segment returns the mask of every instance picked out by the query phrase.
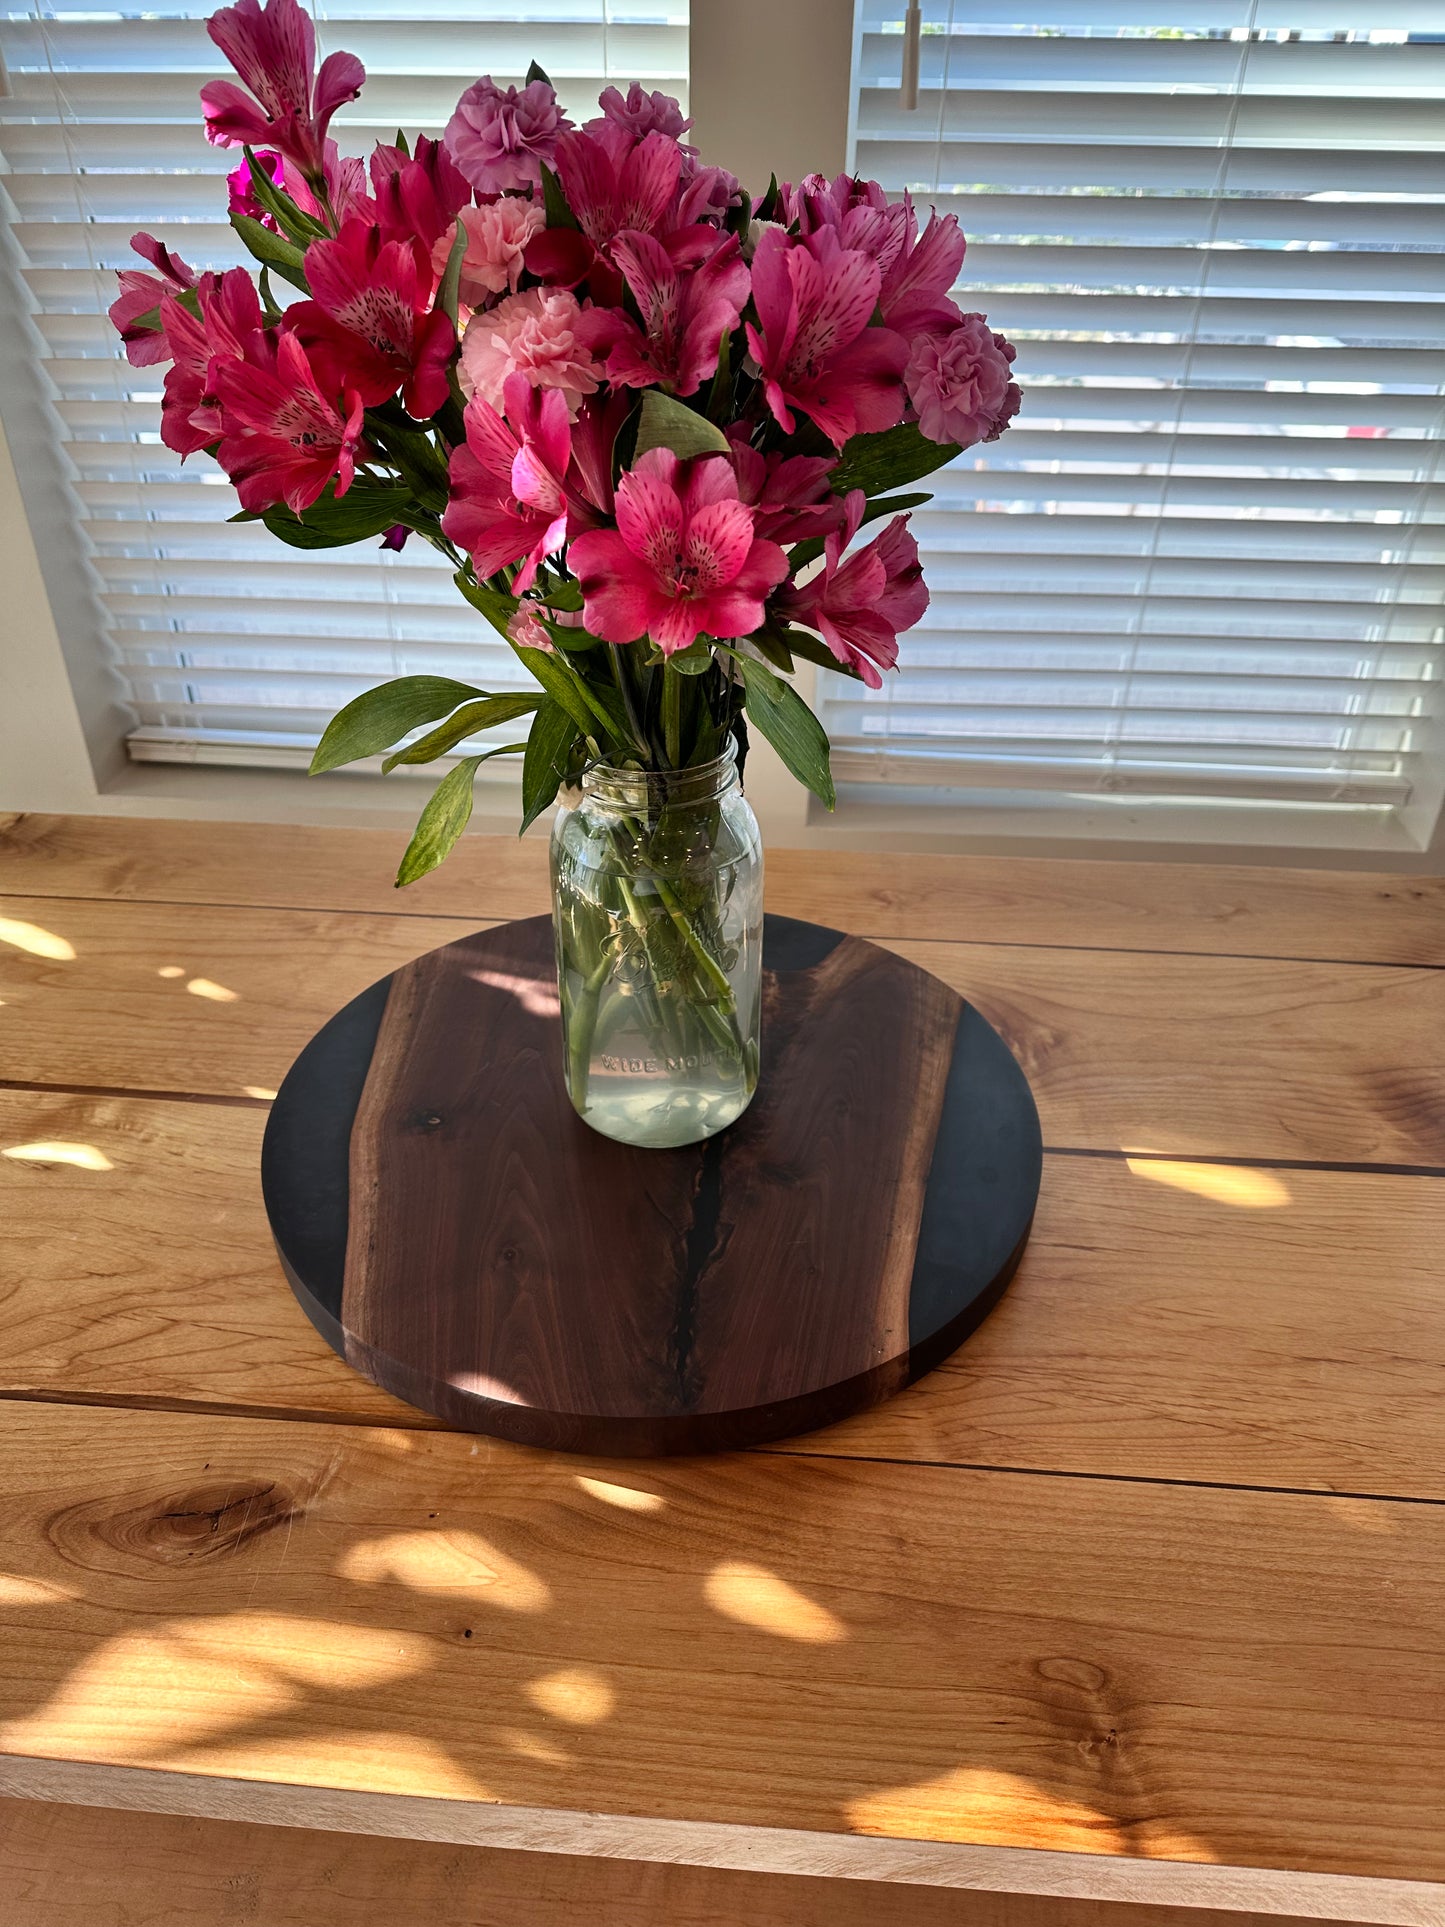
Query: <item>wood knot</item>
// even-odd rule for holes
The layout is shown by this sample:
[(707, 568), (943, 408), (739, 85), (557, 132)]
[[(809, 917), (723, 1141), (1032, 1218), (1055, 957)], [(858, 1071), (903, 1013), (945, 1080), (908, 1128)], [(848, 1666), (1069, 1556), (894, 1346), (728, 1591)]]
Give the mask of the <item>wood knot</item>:
[(440, 1129), (444, 1122), (443, 1115), (434, 1111), (413, 1111), (406, 1119), (406, 1128), (417, 1133), (429, 1133)]
[(1073, 1687), (1084, 1693), (1095, 1694), (1101, 1693), (1107, 1684), (1107, 1676), (1104, 1669), (1083, 1659), (1067, 1657), (1044, 1658), (1037, 1663), (1037, 1673), (1045, 1680)]
[(304, 1515), (304, 1502), (276, 1482), (208, 1483), (181, 1493), (127, 1504), (92, 1500), (55, 1515), (48, 1529), (50, 1541), (70, 1564), (93, 1570), (124, 1574), (138, 1567), (171, 1566), (232, 1554), (251, 1541)]

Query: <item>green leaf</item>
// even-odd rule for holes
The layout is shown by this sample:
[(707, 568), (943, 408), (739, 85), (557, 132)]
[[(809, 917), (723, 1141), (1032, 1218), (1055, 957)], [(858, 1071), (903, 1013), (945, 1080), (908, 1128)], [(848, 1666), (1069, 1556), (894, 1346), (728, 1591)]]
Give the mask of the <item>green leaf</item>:
[(327, 726), (310, 765), (310, 774), (318, 774), (382, 752), (415, 728), (447, 715), (462, 701), (487, 694), (468, 684), (437, 676), (410, 676), (391, 681), (363, 693), (342, 709)]
[(876, 433), (855, 435), (846, 442), (830, 478), (830, 485), (839, 495), (861, 487), (870, 498), (929, 474), (953, 459), (961, 451), (957, 444), (940, 445), (925, 438), (917, 424), (910, 423)]
[(304, 270), (304, 251), (282, 235), (278, 235), (258, 221), (233, 211), (229, 217), (231, 225), (254, 258), (272, 268), (291, 284), (309, 295), (310, 289)]
[(514, 644), (517, 655), (547, 693), (571, 715), (580, 733), (599, 741), (602, 746), (627, 744), (631, 738), (630, 727), (620, 697), (612, 686), (595, 684), (558, 653), (550, 653)]
[(444, 859), (465, 829), (473, 809), (473, 783), (476, 771), (485, 757), (478, 755), (462, 760), (442, 778), (423, 810), (415, 832), (401, 860), (396, 879), (397, 887), (408, 885), (437, 867)]
[(831, 810), (837, 801), (829, 767), (829, 741), (820, 723), (790, 683), (781, 680), (765, 665), (749, 657), (736, 656), (743, 676), (746, 715), (777, 751), (788, 770)]
[[(909, 511), (933, 500), (932, 494), (926, 492), (893, 496), (883, 496), (867, 503), (860, 521), (860, 528), (884, 515)], [(825, 538), (815, 537), (798, 543), (789, 550), (790, 565), (795, 573), (824, 552)]]
[(284, 235), (302, 248), (312, 240), (324, 237), (326, 233), (324, 225), (302, 210), (290, 196), (277, 188), (271, 178), (261, 166), (253, 150), (248, 145), (244, 151), (251, 179), (254, 198), (279, 224)]
[(670, 448), (680, 459), (715, 452), (729, 453), (730, 445), (722, 430), (683, 403), (655, 388), (644, 392), (633, 462), (650, 449), (661, 446)]
[(519, 834), (523, 833), (552, 802), (564, 781), (571, 752), (580, 739), (572, 715), (548, 695), (543, 698), (535, 716), (525, 749), (522, 774), (523, 818)]
[(769, 187), (758, 206), (754, 218), (761, 221), (776, 221), (781, 198), (777, 176), (774, 172), (770, 177)]
[(393, 144), (406, 158), (411, 159), (411, 153), (408, 138), (403, 130), (398, 129)]
[(764, 655), (772, 666), (785, 673), (791, 673), (794, 665), (790, 649), (777, 632), (765, 629), (753, 632), (750, 639), (755, 647)]
[(484, 616), (503, 637), (511, 641), (508, 626), (518, 607), (518, 599), (509, 593), (492, 588), (488, 583), (476, 581), (468, 570), (458, 570), (453, 579), (465, 599)]
[(377, 485), (358, 481), (338, 500), (329, 490), (298, 515), (280, 505), (265, 510), (261, 517), (269, 531), (288, 545), (303, 550), (325, 549), (371, 539), (399, 523), (409, 523), (415, 507), (411, 491), (405, 487)]
[(429, 733), (403, 749), (390, 754), (383, 763), (383, 772), (387, 773), (397, 766), (426, 763), (449, 751), (469, 736), (481, 730), (514, 720), (537, 709), (545, 698), (527, 694), (506, 694), (485, 697), (465, 704)]
[[(789, 653), (819, 666), (861, 681), (861, 677), (855, 669), (837, 659), (822, 640), (809, 631), (793, 626), (786, 626), (779, 633), (778, 638)], [(751, 640), (761, 646), (762, 638), (756, 634)]]
[(455, 331), (458, 327), (458, 312), (460, 279), (467, 246), (467, 230), (459, 218), (455, 225), (455, 233), (435, 299), (435, 306), (440, 307), (452, 322)]
[(552, 85), (549, 75), (534, 59), (529, 65), (525, 78), (525, 84), (529, 84), (539, 80), (550, 86)]
[(705, 673), (711, 666), (714, 659), (711, 644), (699, 636), (685, 649), (660, 658), (664, 668), (670, 668), (685, 676), (695, 676)]
[(721, 337), (716, 373), (710, 390), (707, 411), (709, 418), (716, 422), (727, 418), (731, 411), (733, 387), (733, 334), (726, 328)]
[(544, 163), (539, 163), (542, 179), (546, 227), (580, 229), (580, 223), (570, 207), (557, 175)]

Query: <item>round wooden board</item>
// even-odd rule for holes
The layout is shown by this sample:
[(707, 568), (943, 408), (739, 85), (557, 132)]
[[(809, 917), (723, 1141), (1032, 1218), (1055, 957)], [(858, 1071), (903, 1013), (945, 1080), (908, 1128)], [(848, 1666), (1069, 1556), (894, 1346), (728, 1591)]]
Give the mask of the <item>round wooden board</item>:
[(596, 1135), (574, 1114), (564, 1088), (550, 918), (500, 925), (426, 954), (363, 993), (325, 1025), (292, 1066), (270, 1114), (261, 1163), (266, 1206), (281, 1259), (303, 1309), (337, 1351), (375, 1383), (454, 1425), (545, 1447), (637, 1456), (743, 1447), (816, 1427), (878, 1402), (944, 1359), (986, 1314), (1011, 1278), (1028, 1236), (1042, 1168), (1038, 1116), (1024, 1075), (999, 1035), (946, 984), (883, 948), (806, 922), (766, 919), (762, 1081), (750, 1110), (717, 1138), (681, 1150), (639, 1150)]

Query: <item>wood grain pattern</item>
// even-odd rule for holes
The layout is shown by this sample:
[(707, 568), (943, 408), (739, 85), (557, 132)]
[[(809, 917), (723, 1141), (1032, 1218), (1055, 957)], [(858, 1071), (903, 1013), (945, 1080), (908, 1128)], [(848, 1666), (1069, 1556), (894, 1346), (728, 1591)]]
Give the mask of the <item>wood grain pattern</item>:
[[(1010, 1276), (1037, 1197), (1038, 1145), (1033, 1105), (1011, 1059), (946, 986), (881, 948), (808, 925), (770, 923), (764, 944), (766, 1081), (736, 1126), (708, 1142), (661, 1154), (601, 1138), (576, 1119), (563, 1083), (551, 919), (527, 919), (429, 953), (393, 975), (384, 1007), (340, 1056), (324, 1037), (287, 1078), (263, 1159), (263, 1188), (281, 1256), (308, 1312), (365, 1376), (447, 1420), (534, 1444), (628, 1453), (714, 1449), (796, 1433), (885, 1397), (960, 1341)], [(305, 1152), (327, 1138), (349, 1157), (348, 1216), (335, 1207), (331, 1245), (316, 1240), (321, 1188)], [(963, 1235), (919, 1243), (927, 1209), (937, 1206)], [(338, 1089), (366, 1070), (354, 1116)], [(975, 1229), (981, 1211), (1001, 1220), (995, 1236)]]
[[(1445, 878), (1257, 866), (772, 849), (768, 855), (769, 908), (868, 936), (1259, 955), (1400, 963), (1445, 963)], [(24, 894), (414, 913), (500, 919), (539, 914), (548, 908), (545, 838), (466, 837), (444, 867), (398, 896), (391, 883), (408, 831), (207, 823), (160, 819), (20, 815), (0, 819), (0, 891)]]
[(209, 907), (10, 898), (0, 908), (0, 955), (0, 1078), (14, 1082), (239, 1096), (251, 1092), (273, 1093), (299, 1049), (335, 1009), (400, 963), (472, 927), (445, 920)]
[[(1445, 1165), (1445, 972), (1387, 967), (888, 941), (895, 949), (969, 998), (1007, 1038), (1035, 1090), (1048, 1145), (1116, 1150), (1123, 1146), (1189, 1155)], [(462, 933), (459, 925), (437, 919), (9, 899), (4, 914), (50, 929), (78, 951), (74, 961), (56, 961), (0, 945), (0, 1078), (57, 1085), (234, 1094), (249, 1088), (274, 1089), (301, 1045), (333, 1010), (395, 965)], [(231, 1004), (186, 993), (194, 976), (239, 993)], [(161, 979), (161, 967), (183, 969), (181, 978)]]
[(1383, 1163), (1445, 1168), (1445, 974), (1436, 971), (1251, 959), (1122, 955), (889, 941), (889, 946), (959, 989), (1007, 1039), (1037, 1096), (1047, 1144), (1257, 1159)]
[[(1093, 1867), (1059, 1876), (1060, 1892), (1021, 1892), (1001, 1869), (995, 1886), (940, 1886), (570, 1854), (507, 1850), (148, 1812), (0, 1799), (0, 1912), (9, 1927), (219, 1927), (240, 1917), (275, 1927), (356, 1927), (385, 1906), (385, 1927), (635, 1927), (643, 1920), (679, 1927), (1022, 1927), (1314, 1927), (1314, 1922), (1399, 1923), (1435, 1927), (1434, 1886), (1324, 1877), (1273, 1882), (1251, 1871), (1228, 1876), (1259, 1902), (1245, 1908), (1231, 1892), (1225, 1905), (1117, 1899), (1118, 1863), (1093, 1858)], [(1045, 1856), (1029, 1854), (1018, 1876), (1033, 1881)]]
[[(1050, 1157), (1031, 1243), (1009, 1293), (960, 1354), (882, 1408), (796, 1443), (809, 1452), (1445, 1499), (1445, 1299), (1439, 1289), (1439, 1254), (1445, 1247), (1445, 1185), (1430, 1179), (1179, 1163)], [(407, 1426), (433, 1423), (349, 1371), (302, 1319), (277, 1269), (256, 1181), (263, 1114), (173, 1103), (0, 1092), (0, 1149), (59, 1143), (98, 1151), (109, 1169), (0, 1155), (0, 1328), (0, 1390), (49, 1398), (105, 1397)]]
[(28, 1758), (136, 1766), (209, 1776), (224, 1815), (227, 1778), (287, 1783), (304, 1826), (308, 1786), (510, 1803), (585, 1817), (591, 1811), (1419, 1879), (1445, 1874), (1445, 1626), (1437, 1609), (1445, 1510), (1375, 1501), (1363, 1522), (1324, 1499), (910, 1467), (903, 1515), (897, 1466), (752, 1455), (636, 1466), (559, 1459), (453, 1435), (33, 1406), (11, 1408), (0, 1444), (6, 1666), (0, 1674), (0, 1750)]

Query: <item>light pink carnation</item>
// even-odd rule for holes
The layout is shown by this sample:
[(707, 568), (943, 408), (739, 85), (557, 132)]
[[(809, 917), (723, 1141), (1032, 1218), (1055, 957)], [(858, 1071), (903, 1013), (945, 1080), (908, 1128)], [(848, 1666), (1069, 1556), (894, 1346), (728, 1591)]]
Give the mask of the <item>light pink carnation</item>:
[(1020, 406), (1020, 391), (1010, 377), (1015, 350), (1003, 335), (991, 331), (983, 315), (967, 314), (949, 331), (926, 334), (916, 339), (906, 368), (905, 384), (924, 436), (939, 444), (955, 443), (962, 447), (999, 438)]
[[(528, 243), (546, 227), (544, 209), (518, 197), (505, 197), (491, 205), (463, 207), (458, 217), (466, 230), (466, 246), (462, 264), (459, 294), (462, 302), (473, 309), (482, 305), (489, 295), (516, 290), (523, 270), (523, 254)], [(453, 242), (454, 228), (441, 235), (432, 249), (432, 269), (438, 277), (444, 272)]]
[(474, 314), (465, 332), (458, 377), (466, 394), (478, 393), (499, 411), (503, 408), (505, 383), (510, 375), (521, 375), (533, 388), (561, 390), (566, 400), (569, 418), (575, 419), (582, 399), (597, 390), (604, 371), (584, 341), (579, 326), (583, 312), (574, 294), (564, 289), (540, 287), (507, 297), (491, 310)]
[(444, 133), (444, 146), (463, 175), (479, 192), (490, 193), (541, 185), (541, 165), (554, 166), (558, 133), (572, 125), (559, 110), (554, 90), (544, 80), (533, 81), (522, 89), (498, 87), (489, 75), (482, 77), (462, 95)]

